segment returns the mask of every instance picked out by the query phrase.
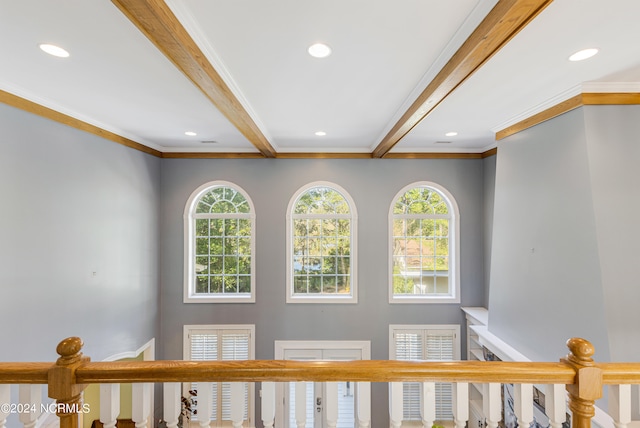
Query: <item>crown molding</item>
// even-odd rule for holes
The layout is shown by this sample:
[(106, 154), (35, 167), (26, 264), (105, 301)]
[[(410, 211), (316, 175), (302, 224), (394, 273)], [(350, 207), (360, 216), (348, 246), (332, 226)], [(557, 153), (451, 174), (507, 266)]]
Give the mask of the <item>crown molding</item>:
[(559, 94), (552, 98), (526, 111), (491, 129), (496, 135), (496, 140), (499, 140), (579, 107), (586, 105), (627, 105), (640, 104), (640, 83), (636, 82), (585, 82)]
[(509, 128), (534, 116), (565, 102), (581, 94), (582, 92), (582, 85), (576, 85), (539, 104), (528, 109), (517, 115), (512, 117), (504, 122), (497, 125), (491, 128), (491, 131), (497, 134), (507, 128)]
[(22, 110), (74, 128), (143, 152), (157, 157), (161, 157), (161, 151), (153, 148), (151, 144), (142, 144), (124, 136), (122, 132), (117, 130), (115, 131), (108, 130), (106, 126), (93, 124), (93, 121), (83, 120), (72, 114), (63, 113), (63, 111), (70, 111), (59, 106), (51, 107), (47, 106), (45, 102), (37, 102), (4, 90), (0, 89), (0, 102)]
[[(528, 116), (523, 113), (519, 118), (525, 117), (503, 128), (494, 131), (496, 134), (496, 140), (500, 140), (565, 113), (574, 109), (588, 105), (631, 105), (640, 104), (640, 89), (638, 84), (628, 85), (610, 84), (604, 86), (598, 85), (600, 89), (605, 88), (609, 90), (606, 92), (582, 92), (569, 98), (564, 99), (548, 107), (547, 106), (553, 102), (543, 103), (543, 107), (531, 109), (529, 112), (536, 112)], [(586, 87), (590, 89), (596, 87), (591, 85), (580, 85), (580, 89)], [(635, 90), (632, 92), (619, 92), (620, 89)]]
[(582, 89), (581, 93), (640, 93), (640, 82), (586, 82), (581, 85)]

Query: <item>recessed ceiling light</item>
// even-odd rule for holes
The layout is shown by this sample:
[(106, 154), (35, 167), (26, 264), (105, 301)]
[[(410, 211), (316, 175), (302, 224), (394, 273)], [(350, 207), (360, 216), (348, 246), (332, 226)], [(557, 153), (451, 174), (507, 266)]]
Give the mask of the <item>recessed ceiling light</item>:
[(315, 132), (315, 135), (318, 136), (325, 136), (326, 134), (326, 132), (322, 131), (319, 131)]
[(330, 55), (331, 53), (331, 48), (325, 44), (321, 43), (317, 43), (312, 45), (308, 48), (308, 53), (312, 56), (318, 58), (324, 58)]
[(196, 136), (197, 134), (196, 132), (190, 131), (186, 131), (184, 134), (188, 136)]
[(594, 48), (588, 48), (590, 49), (585, 49), (577, 52), (570, 56), (569, 59), (571, 61), (579, 61), (587, 59), (597, 54), (598, 53), (598, 49)]
[(54, 45), (48, 44), (41, 44), (39, 45), (40, 49), (49, 54), (57, 57), (66, 58), (70, 56), (69, 52), (62, 48)]
[(458, 133), (453, 131), (452, 132), (448, 132), (444, 135), (450, 137), (458, 135)]

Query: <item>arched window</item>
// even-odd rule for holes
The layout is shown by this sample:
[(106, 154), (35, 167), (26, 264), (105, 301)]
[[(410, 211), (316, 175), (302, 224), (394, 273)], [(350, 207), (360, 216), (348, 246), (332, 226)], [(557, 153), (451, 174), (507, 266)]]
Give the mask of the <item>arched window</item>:
[(436, 183), (421, 182), (410, 185), (401, 190), (394, 199), (389, 213), (390, 303), (414, 303), (433, 302), (456, 303), (460, 301), (459, 290), (459, 216), (456, 202), (450, 193)]
[(343, 189), (335, 184), (324, 182), (316, 182), (307, 185), (297, 191), (290, 202), (287, 213), (287, 302), (311, 303), (309, 302), (357, 303), (356, 258), (357, 216), (355, 206), (349, 194)]
[(255, 215), (253, 205), (246, 192), (234, 184), (221, 181), (215, 181), (201, 186), (192, 194), (187, 203), (184, 216), (185, 228), (185, 274), (184, 301), (192, 303), (197, 302), (207, 303), (216, 302), (255, 302), (254, 255), (254, 241)]

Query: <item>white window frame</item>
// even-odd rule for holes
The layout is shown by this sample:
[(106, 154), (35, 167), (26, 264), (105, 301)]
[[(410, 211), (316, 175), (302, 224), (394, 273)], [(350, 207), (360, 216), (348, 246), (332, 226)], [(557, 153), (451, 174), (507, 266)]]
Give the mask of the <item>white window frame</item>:
[[(450, 331), (454, 334), (453, 347), (453, 359), (450, 361), (458, 361), (461, 357), (460, 325), (456, 324), (433, 324), (431, 325), (404, 324), (400, 325), (389, 325), (389, 360), (396, 360), (395, 333), (422, 331), (425, 336), (430, 331)], [(407, 421), (406, 423), (409, 427), (412, 422)], [(423, 426), (420, 423), (419, 426)]]
[[(447, 189), (436, 183), (424, 181), (409, 184), (400, 190), (393, 198), (389, 210), (388, 225), (388, 255), (389, 295), (389, 303), (409, 304), (424, 303), (460, 303), (460, 216), (458, 206), (454, 197)], [(449, 226), (449, 261), (450, 267), (448, 276), (449, 280), (449, 294), (445, 295), (426, 294), (420, 295), (400, 295), (394, 294), (393, 282), (393, 258), (394, 232), (393, 228), (395, 219), (394, 210), (395, 205), (398, 199), (408, 191), (418, 187), (428, 187), (440, 193), (445, 199), (448, 205), (450, 211)]]
[[(255, 229), (256, 217), (253, 203), (246, 191), (234, 183), (218, 180), (206, 183), (197, 188), (190, 196), (186, 204), (183, 218), (184, 226), (184, 303), (254, 303), (256, 294), (255, 285), (255, 261), (256, 257), (255, 246)], [(195, 210), (198, 202), (202, 196), (215, 187), (229, 187), (237, 191), (246, 199), (251, 212), (241, 218), (249, 218), (251, 222), (251, 258), (250, 293), (212, 293), (204, 294), (195, 292), (195, 238), (194, 234), (195, 226)]]
[[(251, 324), (218, 324), (214, 325), (184, 325), (183, 330), (183, 359), (187, 361), (191, 360), (191, 346), (190, 333), (204, 333), (214, 331), (227, 331), (240, 330), (244, 331), (249, 330), (250, 337), (249, 342), (249, 360), (255, 360), (255, 325)], [(248, 426), (255, 426), (255, 405), (254, 401), (255, 393), (255, 382), (248, 382), (248, 391), (247, 408)], [(183, 396), (187, 396), (189, 390), (192, 384), (188, 383), (183, 383)], [(217, 426), (225, 426), (220, 419)]]
[[(305, 185), (295, 192), (288, 205), (286, 216), (286, 221), (287, 225), (286, 230), (286, 271), (286, 303), (343, 303), (352, 304), (357, 303), (357, 288), (358, 284), (357, 277), (357, 228), (358, 218), (355, 204), (349, 193), (343, 188), (335, 183), (324, 181), (317, 181)], [(298, 200), (302, 194), (314, 187), (325, 187), (333, 189), (342, 195), (349, 206), (350, 212), (349, 216), (351, 229), (350, 236), (350, 287), (351, 293), (348, 295), (329, 295), (325, 294), (319, 295), (294, 295), (294, 288), (293, 261), (293, 241), (294, 237), (293, 226), (293, 222), (294, 216), (292, 212)]]

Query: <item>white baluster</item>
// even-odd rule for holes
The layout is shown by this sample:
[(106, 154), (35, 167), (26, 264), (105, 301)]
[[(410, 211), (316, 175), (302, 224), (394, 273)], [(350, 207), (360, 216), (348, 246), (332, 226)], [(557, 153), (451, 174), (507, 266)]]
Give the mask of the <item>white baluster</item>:
[(371, 384), (368, 382), (357, 382), (357, 412), (358, 428), (369, 428), (371, 421)]
[(117, 422), (117, 418), (120, 412), (120, 384), (100, 384), (100, 420), (103, 424), (104, 428), (114, 428)]
[(608, 400), (609, 414), (613, 418), (615, 427), (618, 428), (625, 428), (631, 421), (631, 385), (628, 384), (624, 385), (609, 385), (609, 396)]
[(6, 424), (6, 418), (8, 417), (10, 409), (6, 407), (6, 404), (10, 404), (11, 402), (10, 385), (6, 384), (0, 384), (0, 404), (5, 404), (5, 406), (0, 406), (0, 428), (4, 428)]
[(566, 394), (564, 385), (550, 384), (546, 386), (545, 393), (545, 412), (549, 419), (551, 428), (561, 428), (566, 419)]
[(454, 421), (456, 428), (464, 428), (469, 418), (469, 383), (452, 383), (452, 400)]
[(24, 408), (28, 408), (30, 411), (21, 411), (19, 414), (19, 419), (25, 428), (31, 428), (35, 427), (38, 418), (41, 413), (42, 387), (41, 385), (19, 385), (19, 402)]
[(176, 428), (178, 424), (181, 411), (181, 384), (176, 382), (163, 384), (163, 417), (166, 422), (167, 428)]
[(326, 382), (325, 385), (326, 394), (325, 401), (325, 408), (326, 424), (328, 428), (334, 428), (337, 426), (338, 418), (338, 382)]
[(421, 399), (421, 412), (423, 427), (426, 428), (430, 428), (434, 425), (436, 409), (435, 384), (434, 382), (423, 382), (421, 385), (422, 390)]
[(514, 411), (517, 418), (518, 426), (521, 428), (528, 428), (533, 421), (533, 384), (514, 384)]
[(393, 428), (400, 428), (402, 423), (403, 415), (403, 382), (391, 382), (389, 385), (390, 389), (389, 398), (390, 402), (389, 406), (390, 418), (390, 426)]
[(501, 384), (497, 383), (483, 384), (483, 412), (486, 419), (487, 427), (490, 428), (497, 428), (499, 422), (501, 418), (501, 410), (502, 406), (501, 399)]
[(296, 423), (298, 428), (304, 428), (306, 424), (306, 390), (307, 386), (306, 382), (295, 382), (295, 413)]
[(261, 398), (262, 418), (264, 428), (273, 428), (274, 424), (275, 414), (276, 399), (275, 398), (275, 382), (262, 382)]
[(234, 428), (241, 428), (244, 420), (245, 396), (245, 387), (246, 383), (242, 382), (233, 382), (230, 384), (231, 400), (231, 406), (230, 413), (232, 423)]
[(136, 428), (142, 428), (147, 426), (150, 413), (150, 404), (152, 383), (132, 383), (132, 418)]
[(197, 406), (198, 410), (197, 417), (200, 427), (204, 428), (209, 427), (211, 416), (213, 412), (213, 385), (209, 382), (197, 382)]

